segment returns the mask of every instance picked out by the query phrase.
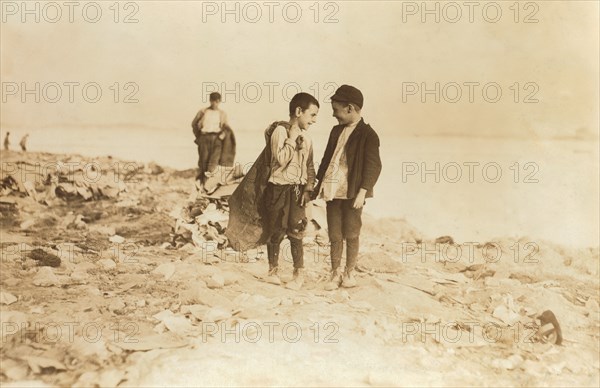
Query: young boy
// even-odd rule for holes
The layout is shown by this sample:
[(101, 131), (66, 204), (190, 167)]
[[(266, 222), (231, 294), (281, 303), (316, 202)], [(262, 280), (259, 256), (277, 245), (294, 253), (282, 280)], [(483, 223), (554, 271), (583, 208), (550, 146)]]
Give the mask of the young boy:
[(290, 241), (294, 269), (292, 281), (287, 283), (286, 287), (297, 290), (301, 288), (304, 280), (303, 271), (303, 249), (302, 238), (307, 222), (305, 211), (305, 206), (309, 202), (315, 181), (315, 174), (312, 142), (308, 134), (309, 126), (315, 123), (319, 108), (319, 103), (312, 95), (305, 93), (299, 93), (294, 96), (289, 104), (289, 121), (276, 123), (269, 128), (266, 133), (270, 154), (270, 173), (263, 197), (266, 216), (264, 224), (267, 234), (267, 252), (269, 264), (269, 270), (266, 281), (273, 284), (281, 284), (278, 274), (278, 262), (281, 242), (286, 235)]
[[(345, 287), (353, 287), (357, 285), (353, 272), (356, 266), (359, 250), (359, 239), (362, 222), (361, 216), (365, 199), (373, 197), (373, 189), (379, 177), (382, 167), (379, 151), (380, 143), (377, 133), (363, 120), (361, 112), (364, 100), (362, 93), (359, 89), (349, 85), (341, 85), (331, 98), (333, 114), (340, 124), (333, 127), (317, 176), (319, 183), (312, 197), (318, 196), (326, 201), (328, 232), (331, 243), (331, 277), (325, 288), (330, 291), (336, 289), (341, 285)], [(345, 270), (343, 275), (340, 270), (344, 239), (347, 253)]]

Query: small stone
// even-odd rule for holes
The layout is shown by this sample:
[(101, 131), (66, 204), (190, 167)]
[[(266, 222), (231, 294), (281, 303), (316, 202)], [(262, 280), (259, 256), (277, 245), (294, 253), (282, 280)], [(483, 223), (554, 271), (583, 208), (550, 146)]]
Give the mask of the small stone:
[(500, 358), (492, 360), (492, 366), (499, 369), (513, 370), (523, 364), (524, 360), (519, 354), (514, 354), (506, 358)]
[(15, 278), (10, 278), (3, 281), (4, 285), (5, 285), (8, 287), (13, 287), (18, 286), (21, 282), (19, 279)]
[(443, 236), (436, 238), (435, 243), (438, 244), (454, 244), (454, 241), (452, 237), (450, 236)]
[(59, 284), (59, 281), (53, 271), (51, 267), (40, 267), (38, 271), (33, 280), (33, 284), (37, 286), (46, 287), (55, 286)]
[(125, 238), (121, 236), (117, 235), (114, 235), (109, 238), (109, 240), (110, 242), (118, 244), (121, 244), (125, 242)]
[(90, 275), (86, 272), (78, 270), (73, 272), (70, 277), (71, 281), (76, 284), (86, 284), (90, 277)]
[(108, 307), (109, 311), (113, 312), (114, 313), (120, 313), (126, 306), (124, 302), (119, 298), (117, 298), (110, 303)]
[(234, 284), (239, 282), (240, 278), (241, 277), (237, 274), (233, 272), (227, 271), (222, 272), (222, 276), (224, 279), (224, 285), (227, 286)]
[(89, 262), (81, 262), (77, 264), (76, 264), (73, 271), (86, 272), (95, 268), (94, 264), (93, 264)]
[(332, 297), (332, 299), (337, 303), (342, 303), (347, 301), (351, 298), (350, 297), (347, 291), (343, 290), (339, 292), (336, 292)]
[(29, 313), (32, 314), (44, 314), (45, 312), (45, 310), (40, 306), (37, 306), (30, 308)]
[(135, 307), (145, 307), (146, 305), (146, 301), (143, 299), (139, 299), (141, 300), (136, 301), (135, 305), (137, 306)]
[(566, 365), (566, 362), (562, 361), (562, 362), (551, 364), (546, 365), (546, 368), (548, 372), (552, 374), (557, 375), (561, 374)]
[(587, 300), (586, 305), (585, 305), (588, 310), (593, 313), (597, 313), (600, 309), (600, 307), (597, 301), (592, 297), (591, 297)]
[(216, 322), (230, 318), (232, 316), (230, 311), (228, 311), (220, 307), (215, 307), (210, 309), (205, 313), (205, 314), (202, 320), (204, 322)]
[(174, 264), (172, 263), (165, 263), (160, 265), (152, 271), (152, 274), (155, 275), (162, 277), (165, 281), (170, 279), (173, 275), (175, 272), (176, 268)]
[(492, 316), (499, 319), (508, 325), (513, 325), (520, 320), (520, 316), (505, 305), (501, 304), (496, 307), (493, 312)]
[(88, 371), (83, 373), (75, 384), (75, 386), (86, 387), (91, 387), (96, 386), (99, 380), (99, 376), (98, 372), (92, 371)]
[(513, 279), (503, 278), (505, 279), (498, 279), (497, 281), (500, 286), (509, 287), (513, 287), (515, 288), (521, 286), (521, 282), (519, 280)]
[(35, 224), (35, 220), (31, 219), (23, 221), (20, 225), (21, 230), (25, 230), (24, 231), (29, 229)]
[(225, 284), (225, 280), (223, 276), (219, 274), (214, 274), (206, 281), (207, 287), (212, 289), (215, 288), (223, 288)]
[(98, 225), (92, 227), (91, 230), (110, 237), (116, 234), (115, 228), (111, 226)]
[(13, 295), (7, 292), (0, 292), (0, 304), (10, 305), (10, 304), (14, 303), (19, 299)]
[(484, 281), (485, 286), (490, 287), (496, 287), (500, 286), (500, 282), (498, 279), (491, 277), (486, 277)]
[(159, 165), (154, 162), (151, 162), (146, 165), (145, 173), (146, 172), (147, 172), (153, 175), (158, 175), (164, 172), (164, 169)]
[(3, 358), (2, 363), (2, 373), (6, 375), (6, 377), (12, 380), (18, 380), (16, 381), (22, 380), (26, 378), (28, 374), (28, 367), (21, 363), (19, 363), (11, 359)]
[(111, 270), (116, 268), (116, 264), (113, 260), (109, 259), (102, 259), (97, 262), (104, 270)]
[(29, 255), (30, 258), (37, 261), (38, 265), (41, 266), (59, 267), (61, 263), (61, 259), (55, 254), (49, 253), (42, 249), (36, 248), (31, 251)]
[(74, 227), (79, 230), (84, 230), (88, 229), (88, 225), (83, 221), (83, 215), (79, 214), (81, 215), (78, 215), (73, 223)]
[(96, 287), (88, 286), (86, 289), (87, 294), (93, 296), (101, 296), (102, 294), (102, 292)]
[(517, 354), (514, 354), (507, 358), (511, 362), (511, 365), (506, 369), (512, 370), (520, 366), (523, 362), (524, 361), (522, 357), (521, 356)]
[(508, 370), (513, 369), (513, 365), (511, 361), (507, 359), (501, 358), (497, 358), (499, 359), (494, 359), (491, 364), (493, 368), (500, 369), (504, 369)]

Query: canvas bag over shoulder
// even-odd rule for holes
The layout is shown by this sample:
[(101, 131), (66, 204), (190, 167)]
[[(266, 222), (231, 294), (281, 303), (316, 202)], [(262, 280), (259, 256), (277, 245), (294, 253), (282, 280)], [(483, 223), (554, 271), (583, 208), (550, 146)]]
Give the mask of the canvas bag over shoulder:
[(273, 132), (279, 125), (284, 126), (289, 132), (290, 124), (285, 121), (278, 121), (271, 124), (265, 131), (265, 147), (228, 201), (230, 210), (228, 226), (225, 233), (232, 248), (237, 251), (243, 251), (254, 248), (265, 243), (267, 236), (262, 224), (265, 214), (263, 195), (271, 173), (271, 153), (270, 140)]

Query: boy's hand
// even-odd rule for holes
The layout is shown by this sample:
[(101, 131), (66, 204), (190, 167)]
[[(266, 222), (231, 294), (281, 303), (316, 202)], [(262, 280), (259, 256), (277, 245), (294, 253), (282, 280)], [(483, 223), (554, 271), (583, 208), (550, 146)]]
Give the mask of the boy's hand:
[(299, 127), (296, 125), (292, 125), (289, 131), (288, 138), (294, 141), (297, 139), (301, 132)]
[(301, 206), (304, 207), (312, 200), (311, 196), (311, 192), (306, 191), (305, 193), (304, 191), (301, 201)]
[(359, 191), (353, 204), (353, 208), (358, 209), (363, 207), (365, 200), (366, 194), (366, 190), (362, 188)]

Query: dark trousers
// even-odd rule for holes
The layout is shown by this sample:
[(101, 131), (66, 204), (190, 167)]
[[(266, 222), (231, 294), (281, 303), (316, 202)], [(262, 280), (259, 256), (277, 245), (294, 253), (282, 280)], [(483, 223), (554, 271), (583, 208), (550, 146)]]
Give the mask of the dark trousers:
[(346, 240), (347, 255), (346, 262), (346, 270), (350, 271), (355, 268), (357, 260), (359, 248), (359, 237), (362, 224), (362, 208), (356, 209), (353, 208), (354, 199), (335, 199), (326, 203), (327, 207), (327, 214), (328, 232), (331, 245), (330, 253), (332, 264), (332, 270), (336, 270), (340, 268), (343, 248), (343, 240)]
[(212, 171), (217, 167), (218, 159), (215, 162), (215, 154), (219, 152), (220, 142), (218, 138), (218, 133), (202, 133), (197, 139), (199, 160), (198, 161), (198, 166), (199, 170), (197, 178), (204, 184), (206, 180), (205, 172)]
[(266, 187), (264, 195), (265, 206), (267, 219), (265, 220), (264, 225), (268, 232), (267, 251), (270, 268), (276, 267), (278, 264), (280, 245), (286, 234), (291, 244), (291, 253), (295, 269), (304, 268), (302, 238), (307, 222), (305, 208), (300, 205), (304, 189), (304, 185), (276, 185), (269, 182)]

